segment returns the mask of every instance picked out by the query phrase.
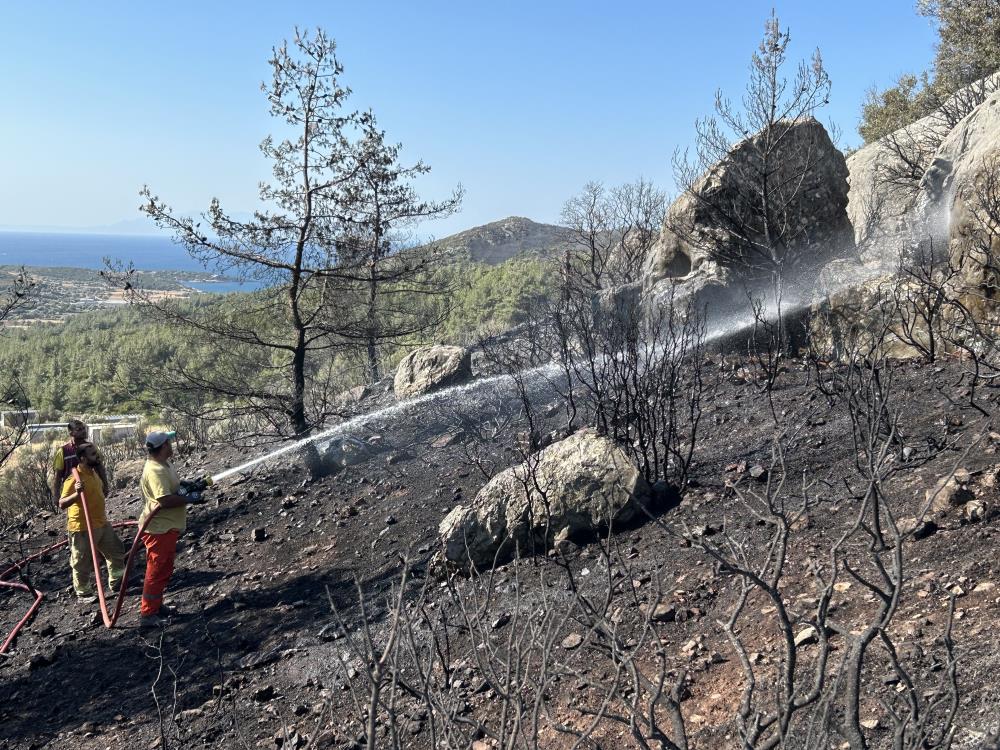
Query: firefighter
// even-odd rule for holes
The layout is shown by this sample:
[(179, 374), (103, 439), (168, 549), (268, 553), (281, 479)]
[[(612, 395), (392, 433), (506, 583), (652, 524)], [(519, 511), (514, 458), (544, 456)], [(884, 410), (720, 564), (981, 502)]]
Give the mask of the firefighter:
[(87, 604), (95, 601), (94, 572), (90, 546), (91, 540), (88, 536), (80, 500), (81, 490), (85, 499), (92, 530), (94, 547), (105, 560), (108, 570), (109, 593), (114, 593), (118, 588), (124, 575), (124, 549), (121, 541), (108, 521), (105, 508), (104, 484), (97, 472), (97, 467), (101, 465), (96, 447), (87, 441), (76, 446), (74, 458), (79, 475), (79, 481), (71, 475), (63, 483), (59, 507), (67, 511), (67, 529), (69, 540), (73, 588), (79, 600)]
[(189, 499), (179, 494), (180, 480), (170, 460), (173, 455), (172, 442), (175, 432), (153, 431), (146, 435), (145, 445), (148, 456), (143, 468), (141, 480), (141, 489), (145, 504), (139, 520), (140, 525), (148, 518), (153, 515), (141, 538), (148, 553), (140, 609), (140, 627), (149, 628), (164, 625), (167, 617), (176, 614), (176, 610), (163, 604), (163, 595), (173, 571), (178, 539), (186, 527), (186, 509)]
[[(72, 469), (78, 465), (77, 448), (88, 440), (89, 427), (80, 419), (71, 419), (67, 424), (70, 439), (56, 450), (52, 458), (53, 477), (51, 486), (53, 505), (58, 507), (65, 481), (72, 476)], [(109, 487), (103, 460), (99, 451), (95, 449), (98, 461), (92, 466), (101, 480), (105, 494), (109, 491)]]

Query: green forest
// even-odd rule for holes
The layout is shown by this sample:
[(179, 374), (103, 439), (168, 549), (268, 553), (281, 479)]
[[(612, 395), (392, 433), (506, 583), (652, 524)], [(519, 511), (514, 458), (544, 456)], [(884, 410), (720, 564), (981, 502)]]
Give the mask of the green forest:
[[(162, 404), (156, 381), (157, 370), (166, 374), (182, 367), (191, 370), (215, 367), (215, 350), (192, 336), (192, 330), (151, 316), (149, 311), (134, 305), (79, 314), (60, 324), (8, 329), (0, 337), (0, 366), (17, 377), (33, 408), (40, 411), (40, 418), (58, 420), (70, 413), (145, 413), (152, 416)], [(442, 294), (414, 296), (403, 304), (410, 309), (422, 308), (428, 318), (441, 321), (434, 328), (386, 348), (381, 355), (388, 366), (394, 366), (410, 347), (434, 342), (468, 344), (487, 327), (515, 325), (529, 300), (549, 294), (552, 281), (551, 262), (534, 256), (514, 258), (495, 266), (465, 261), (445, 264), (435, 272)], [(207, 295), (173, 303), (180, 314), (196, 317), (261, 315), (261, 326), (283, 315), (281, 288), (263, 292)], [(349, 367), (344, 352), (333, 351), (328, 364), (343, 377), (343, 389), (357, 384), (362, 376)]]

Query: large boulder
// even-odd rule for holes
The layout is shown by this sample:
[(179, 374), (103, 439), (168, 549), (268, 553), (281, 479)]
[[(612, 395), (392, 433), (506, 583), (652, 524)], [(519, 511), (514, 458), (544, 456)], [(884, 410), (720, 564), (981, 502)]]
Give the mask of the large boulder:
[(367, 461), (372, 455), (373, 451), (369, 445), (355, 438), (347, 436), (332, 439), (318, 448), (323, 468), (325, 474), (334, 474), (347, 467), (361, 464)]
[[(718, 259), (734, 257), (736, 249), (745, 246), (746, 238), (734, 230), (729, 219), (734, 205), (747, 208), (746, 226), (758, 223), (747, 203), (753, 188), (747, 176), (761, 152), (759, 134), (738, 143), (725, 158), (715, 165), (671, 205), (659, 240), (648, 255), (645, 273), (647, 284), (651, 285), (664, 278), (674, 278), (697, 274), (718, 278), (732, 272), (743, 276), (749, 269), (728, 267)], [(797, 257), (817, 266), (853, 244), (852, 228), (847, 216), (848, 172), (843, 154), (835, 147), (822, 124), (811, 117), (790, 125), (773, 158), (779, 169), (772, 177), (775, 184), (792, 181), (793, 176), (803, 175), (788, 208), (788, 220), (792, 223), (799, 245), (793, 249)]]
[[(929, 344), (928, 333), (921, 321), (911, 319), (903, 326), (894, 300), (904, 300), (910, 292), (916, 294), (915, 283), (910, 279), (900, 279), (894, 271), (877, 273), (853, 260), (839, 259), (828, 264), (819, 274), (818, 287), (822, 296), (812, 307), (807, 321), (809, 338), (813, 349), (835, 359), (849, 359), (855, 350), (862, 355), (879, 354), (898, 359), (918, 358), (924, 355), (912, 342), (917, 340), (926, 348)], [(899, 333), (906, 330), (911, 340), (900, 338)]]
[(650, 488), (633, 461), (609, 439), (589, 431), (581, 431), (547, 447), (524, 463), (510, 468), (493, 477), (477, 494), (470, 506), (458, 505), (442, 521), (439, 528), (443, 554), (447, 562), (461, 567), (488, 568), (498, 559), (504, 559), (518, 551), (529, 551), (536, 545), (543, 549), (556, 539), (599, 530), (613, 523), (629, 521), (638, 513), (649, 495)]
[(415, 350), (407, 355), (399, 364), (394, 379), (394, 391), (397, 398), (401, 399), (408, 398), (446, 387), (463, 383), (472, 379), (471, 352), (467, 349), (455, 346), (435, 345)]

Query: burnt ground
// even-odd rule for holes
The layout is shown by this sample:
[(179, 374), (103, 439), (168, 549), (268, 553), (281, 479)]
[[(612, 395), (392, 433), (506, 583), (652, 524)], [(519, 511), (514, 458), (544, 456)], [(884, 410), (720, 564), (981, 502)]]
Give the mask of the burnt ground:
[[(298, 463), (280, 460), (218, 485), (205, 505), (192, 509), (167, 599), (182, 611), (160, 637), (139, 633), (137, 597), (130, 597), (118, 626), (109, 631), (100, 624), (95, 605), (81, 606), (72, 596), (64, 549), (30, 566), (30, 581), (47, 594), (41, 610), (0, 663), (0, 748), (140, 748), (160, 746), (162, 732), (170, 747), (275, 747), (286, 746), (349, 747), (362, 732), (337, 660), (346, 643), (330, 608), (335, 604), (351, 629), (359, 622), (355, 580), (369, 602), (368, 616), (379, 630), (389, 616), (384, 602), (410, 553), (417, 578), (427, 576), (446, 609), (445, 593), (429, 569), (439, 521), (459, 501), (472, 498), (485, 479), (469, 462), (461, 440), (439, 440), (450, 421), (441, 409), (397, 414), (358, 435), (379, 445), (379, 452), (366, 462), (313, 482)], [(656, 637), (672, 663), (689, 670), (683, 709), (695, 748), (734, 747), (730, 727), (741, 685), (739, 667), (718, 626), (734, 600), (735, 584), (702, 552), (650, 521), (618, 532), (613, 539), (624, 554), (608, 571), (595, 544), (570, 545), (565, 560), (582, 588), (598, 595), (610, 585), (629, 594), (620, 599), (625, 636), (641, 605), (655, 600), (658, 587), (675, 609), (673, 621), (656, 624)], [(918, 678), (932, 684), (942, 670), (941, 636), (952, 593), (957, 611), (953, 631), (960, 689), (955, 747), (980, 747), (1000, 720), (1000, 696), (993, 679), (1000, 669), (999, 519), (964, 523), (957, 507), (939, 517), (937, 533), (905, 545), (907, 585), (891, 630)], [(896, 516), (915, 514), (927, 490), (958, 464), (973, 476), (970, 488), (985, 504), (1000, 504), (995, 480), (1000, 460), (988, 435), (965, 455), (989, 421), (964, 398), (960, 363), (902, 363), (894, 374), (909, 457), (890, 487)], [(842, 482), (855, 476), (853, 443), (846, 413), (817, 394), (804, 367), (794, 366), (780, 379), (774, 402), (783, 422), (794, 430), (786, 451), (788, 474), (811, 482), (817, 503), (793, 536), (785, 596), (807, 604), (815, 594), (805, 561), (820, 558), (851, 513), (852, 501)], [(745, 469), (770, 465), (773, 423), (765, 397), (715, 359), (704, 406), (693, 485), (679, 505), (658, 518), (664, 525), (754, 530), (725, 485)], [(592, 687), (610, 675), (570, 620), (557, 636), (580, 634), (584, 643), (564, 658), (577, 664), (580, 680), (558, 682), (546, 699), (557, 719), (570, 723)], [(34, 519), (24, 540), (2, 540), (1, 559), (11, 561), (62, 537), (62, 519), (44, 514)], [(774, 660), (778, 639), (765, 602), (752, 600), (746, 636), (762, 665)], [(461, 678), (452, 689), (470, 716), (488, 716), (497, 699), (480, 685), (469, 659), (459, 659)], [(547, 596), (546, 585), (565, 573), (557, 561), (540, 555), (517, 579), (525, 602)], [(180, 460), (181, 475), (214, 472), (247, 458), (231, 451), (189, 453)], [(856, 584), (838, 593), (839, 616), (859, 623), (872, 603)], [(871, 697), (864, 699), (861, 714), (874, 747), (888, 741), (886, 716)], [(426, 715), (413, 703), (400, 707), (411, 714), (404, 746), (427, 747), (431, 743)], [(0, 590), (0, 632), (5, 634), (28, 605), (27, 595)], [(108, 499), (112, 520), (134, 517), (139, 503), (127, 487)], [(610, 724), (600, 735), (601, 748), (634, 747), (623, 728)], [(873, 695), (886, 691), (886, 664), (875, 658), (866, 675)], [(516, 604), (500, 595), (495, 604), (498, 632)], [(505, 565), (494, 583), (510, 594), (515, 566)], [(995, 410), (1000, 390), (979, 394), (987, 412)], [(547, 728), (541, 747), (570, 745)], [(484, 580), (462, 580), (457, 587), (482, 592)], [(132, 579), (139, 582), (144, 561), (141, 554)], [(493, 458), (500, 467), (512, 461), (506, 454)]]

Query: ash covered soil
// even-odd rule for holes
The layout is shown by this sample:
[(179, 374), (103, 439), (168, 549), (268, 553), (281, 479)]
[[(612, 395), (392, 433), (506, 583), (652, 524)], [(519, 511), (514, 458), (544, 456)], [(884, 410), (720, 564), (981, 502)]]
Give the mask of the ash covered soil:
[[(380, 448), (367, 462), (312, 482), (301, 465), (283, 458), (219, 483), (205, 505), (192, 508), (166, 599), (181, 612), (160, 635), (138, 630), (138, 596), (145, 557), (137, 559), (125, 612), (114, 630), (104, 629), (95, 605), (79, 605), (72, 594), (65, 548), (30, 566), (28, 577), (46, 596), (41, 609), (0, 663), (0, 748), (129, 748), (168, 747), (351, 747), (364, 733), (346, 683), (354, 676), (336, 666), (349, 636), (361, 634), (358, 586), (374, 633), (384, 632), (391, 614), (386, 603), (410, 555), (415, 580), (428, 581), (431, 603), (444, 613), (453, 606), (430, 564), (441, 519), (459, 502), (469, 502), (485, 481), (441, 410), (416, 409), (370, 425), (358, 436)], [(717, 622), (726, 618), (736, 595), (737, 580), (721, 573), (708, 556), (662, 526), (753, 531), (753, 520), (737, 507), (727, 482), (771, 463), (773, 421), (766, 397), (717, 356), (710, 365), (692, 484), (678, 505), (652, 521), (617, 531), (612, 541), (622, 553), (609, 572), (596, 544), (566, 545), (562, 560), (539, 554), (526, 566), (503, 565), (492, 582), (500, 594), (489, 607), (490, 629), (503, 634), (515, 605), (506, 598), (516, 575), (521, 599), (554, 602), (567, 595), (565, 563), (583, 592), (597, 597), (612, 587), (624, 638), (642, 606), (663, 599), (671, 611), (654, 628), (672, 669), (689, 670), (682, 708), (695, 748), (735, 747), (730, 725), (742, 688), (740, 667)], [(944, 668), (940, 641), (952, 595), (955, 602), (954, 639), (959, 688), (956, 747), (981, 747), (1000, 716), (1000, 697), (993, 678), (1000, 670), (998, 519), (966, 523), (957, 507), (938, 517), (936, 533), (905, 545), (907, 583), (891, 630), (917, 676), (931, 680)], [(913, 516), (924, 502), (925, 492), (957, 466), (969, 472), (969, 488), (984, 505), (997, 507), (1000, 463), (984, 414), (969, 404), (959, 363), (922, 364), (900, 363), (894, 375), (908, 457), (889, 490), (897, 517)], [(785, 593), (788, 601), (808, 604), (816, 592), (806, 561), (823, 556), (853, 510), (844, 480), (856, 476), (854, 448), (847, 414), (818, 395), (806, 366), (791, 363), (773, 397), (783, 423), (795, 427), (785, 453), (788, 475), (811, 482), (817, 503), (793, 534)], [(573, 738), (553, 731), (554, 724), (580, 722), (576, 709), (611, 673), (578, 626), (568, 618), (553, 647), (577, 670), (575, 679), (558, 681), (546, 698), (551, 717), (540, 730), (542, 747), (570, 747)], [(452, 694), (466, 716), (484, 718), (498, 701), (456, 641)], [(2, 560), (15, 560), (63, 537), (63, 519), (41, 513), (21, 540), (2, 540)], [(745, 635), (761, 665), (775, 659), (779, 638), (764, 601), (753, 599)], [(176, 459), (181, 476), (214, 473), (254, 456), (229, 450), (186, 453)], [(406, 747), (431, 747), (430, 721), (418, 701), (404, 695), (399, 700)], [(841, 618), (861, 621), (872, 599), (856, 584), (837, 593)], [(889, 741), (886, 715), (871, 698), (862, 700), (862, 717), (874, 747)], [(0, 592), (0, 629), (5, 635), (31, 602), (26, 594), (4, 590)], [(135, 480), (108, 498), (112, 521), (134, 518), (139, 507)], [(892, 688), (888, 664), (875, 657), (865, 674), (873, 695)], [(598, 738), (600, 748), (635, 747), (625, 727), (609, 722)], [(481, 595), (489, 583), (484, 579), (455, 578), (455, 590)], [(516, 461), (511, 444), (496, 444), (493, 460), (500, 469)], [(989, 412), (996, 408), (1000, 392), (987, 389), (976, 395)], [(336, 606), (351, 632), (343, 632), (331, 608)], [(371, 409), (390, 397), (382, 391), (370, 400)]]

